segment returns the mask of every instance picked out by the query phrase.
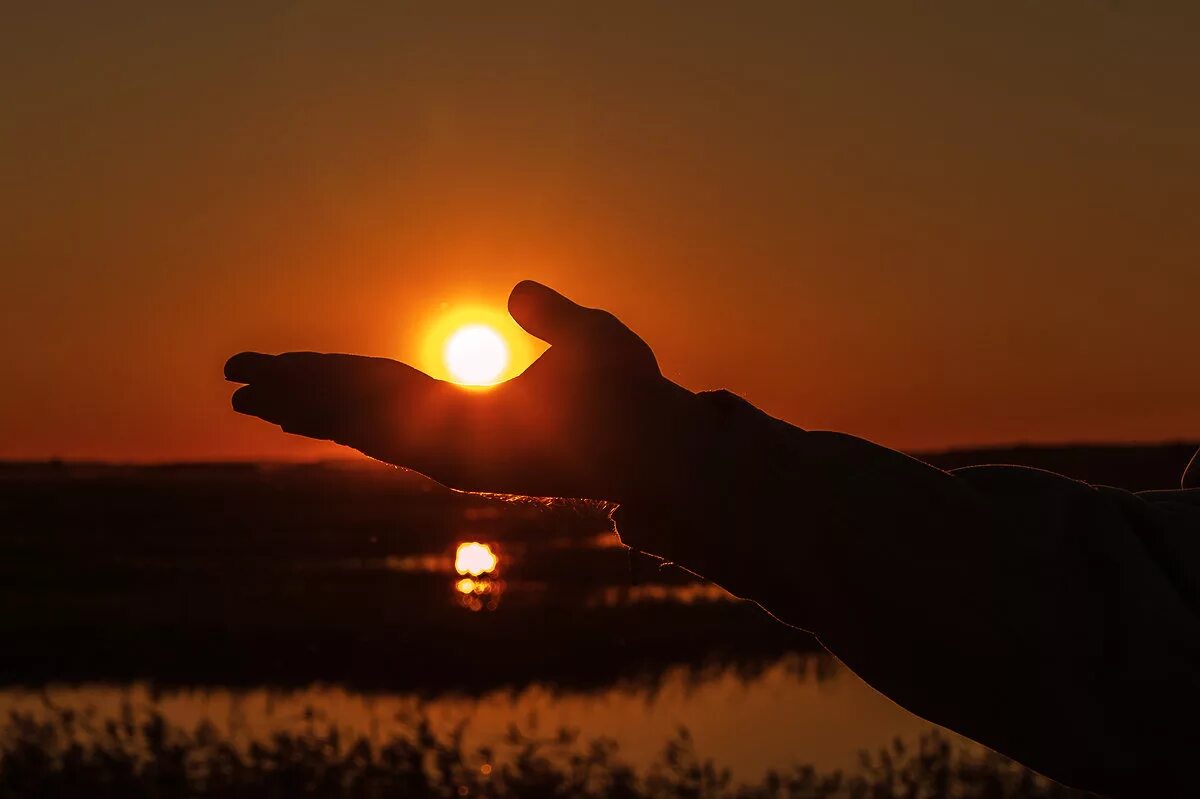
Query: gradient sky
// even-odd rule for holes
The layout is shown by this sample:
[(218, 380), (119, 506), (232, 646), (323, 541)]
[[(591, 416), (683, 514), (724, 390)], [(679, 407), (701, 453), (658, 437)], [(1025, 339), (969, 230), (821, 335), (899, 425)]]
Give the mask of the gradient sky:
[(1140, 2), (836, 3), (194, 3), (36, 3), (6, 10), (0, 41), (0, 458), (80, 457), (125, 460), (310, 457), (333, 452), (229, 411), (221, 363), (237, 350), (333, 349), (413, 359), (424, 328), (446, 307), (474, 301), (500, 306), (517, 279), (538, 278), (585, 304), (611, 308), (653, 344), (668, 375), (690, 388), (728, 387), (801, 427), (839, 429), (907, 450), (998, 442), (1200, 438), (1200, 260), (1200, 4)]

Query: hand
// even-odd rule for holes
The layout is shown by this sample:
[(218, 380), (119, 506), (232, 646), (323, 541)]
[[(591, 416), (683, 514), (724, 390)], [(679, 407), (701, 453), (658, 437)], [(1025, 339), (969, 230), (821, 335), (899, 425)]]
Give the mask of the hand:
[(410, 468), (457, 489), (539, 496), (577, 497), (618, 501), (655, 494), (664, 484), (679, 482), (702, 435), (704, 404), (692, 393), (663, 378), (651, 349), (610, 313), (580, 306), (541, 284), (526, 280), (513, 288), (508, 311), (525, 330), (552, 345), (531, 367), (514, 379), (485, 390), (469, 389), (433, 378), (409, 366), (388, 359), (317, 353), (288, 353), (276, 356), (247, 352), (233, 356), (224, 367), (227, 380), (246, 384), (233, 394), (233, 409), (282, 426), (283, 431), (345, 444), (382, 461)]

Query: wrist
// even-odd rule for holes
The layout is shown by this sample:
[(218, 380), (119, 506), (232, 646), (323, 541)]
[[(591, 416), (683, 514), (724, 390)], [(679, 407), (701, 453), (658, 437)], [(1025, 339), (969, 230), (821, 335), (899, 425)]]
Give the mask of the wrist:
[(688, 408), (675, 416), (680, 429), (668, 463), (658, 464), (648, 472), (651, 476), (629, 489), (613, 517), (622, 541), (633, 548), (666, 559), (737, 591), (726, 575), (744, 575), (752, 559), (759, 556), (763, 528), (774, 525), (770, 518), (778, 514), (772, 498), (781, 494), (775, 485), (786, 466), (785, 453), (800, 430), (770, 417), (731, 392), (719, 391), (688, 395)]

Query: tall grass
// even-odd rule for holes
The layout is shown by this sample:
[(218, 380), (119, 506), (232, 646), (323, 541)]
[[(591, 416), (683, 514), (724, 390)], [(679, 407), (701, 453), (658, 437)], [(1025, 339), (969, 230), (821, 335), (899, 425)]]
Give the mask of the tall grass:
[(1053, 784), (993, 753), (957, 747), (935, 732), (924, 736), (911, 748), (898, 740), (887, 750), (865, 754), (856, 773), (824, 772), (805, 765), (767, 773), (755, 784), (735, 784), (728, 769), (697, 753), (689, 732), (681, 729), (651, 767), (637, 771), (621, 759), (616, 743), (607, 739), (584, 741), (568, 729), (541, 738), (513, 727), (496, 747), (464, 747), (462, 727), (439, 734), (423, 716), (410, 719), (402, 732), (380, 741), (345, 735), (311, 715), (301, 731), (278, 733), (266, 740), (238, 747), (206, 721), (190, 730), (170, 724), (155, 710), (138, 716), (128, 705), (118, 717), (105, 719), (60, 708), (47, 714), (11, 713), (0, 729), (0, 798), (48, 797), (102, 799), (201, 797), (216, 799), (323, 797), (374, 799), (378, 797), (479, 797), (675, 799), (870, 799), (955, 797), (961, 799), (1034, 799), (1085, 796)]

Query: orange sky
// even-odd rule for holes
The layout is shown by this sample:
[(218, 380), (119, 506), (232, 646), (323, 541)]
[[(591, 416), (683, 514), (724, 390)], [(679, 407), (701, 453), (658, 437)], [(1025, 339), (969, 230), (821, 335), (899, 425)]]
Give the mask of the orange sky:
[(653, 344), (669, 376), (692, 388), (730, 387), (793, 424), (846, 431), (909, 450), (988, 442), (1200, 438), (1200, 369), (1195, 365), (1200, 284), (1200, 5), (1192, 3), (1038, 2), (913, 4), (836, 1), (825, 3), (590, 4), (296, 3), (282, 4), (32, 4), (7, 14), (0, 40), (0, 370), (0, 458), (86, 457), (124, 460), (308, 457), (332, 452), (230, 412), (221, 365), (236, 350), (321, 349), (415, 358), (424, 328), (445, 304), (502, 303), (511, 284), (530, 276), (620, 315)]

